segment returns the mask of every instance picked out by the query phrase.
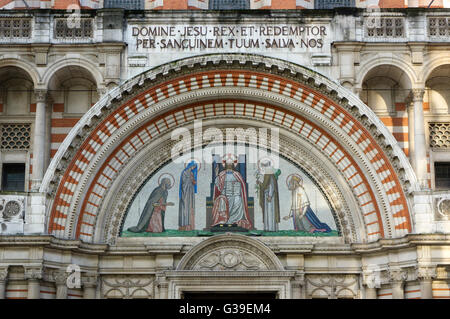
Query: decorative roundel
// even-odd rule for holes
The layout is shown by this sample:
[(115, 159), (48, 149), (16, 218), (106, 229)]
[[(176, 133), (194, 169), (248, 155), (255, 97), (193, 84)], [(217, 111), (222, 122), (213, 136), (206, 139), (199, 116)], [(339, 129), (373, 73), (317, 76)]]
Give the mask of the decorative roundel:
[(289, 190), (289, 186), (291, 182), (291, 181), (293, 178), (297, 180), (298, 181), (300, 186), (304, 185), (303, 184), (303, 180), (301, 176), (297, 174), (290, 174), (286, 179), (286, 184)]
[(437, 206), (439, 214), (445, 217), (446, 217), (450, 216), (450, 199), (446, 198), (441, 198), (437, 204)]
[(175, 179), (173, 175), (169, 173), (164, 173), (160, 175), (158, 179), (158, 185), (160, 185), (162, 180), (165, 178), (168, 178), (171, 182), (170, 186), (167, 188), (170, 189), (174, 186), (175, 182)]
[(16, 201), (10, 201), (6, 203), (5, 208), (3, 213), (4, 217), (10, 218), (16, 216), (20, 213), (20, 208), (21, 210), (20, 204)]

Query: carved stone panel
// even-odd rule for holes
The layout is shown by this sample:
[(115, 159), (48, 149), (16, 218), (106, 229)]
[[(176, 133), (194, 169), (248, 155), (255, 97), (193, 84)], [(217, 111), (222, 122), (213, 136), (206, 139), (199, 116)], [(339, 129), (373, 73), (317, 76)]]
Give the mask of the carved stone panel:
[(153, 298), (154, 282), (154, 278), (147, 276), (134, 276), (122, 275), (120, 276), (108, 276), (102, 277), (102, 295), (106, 298), (119, 298), (123, 299), (144, 298)]
[(266, 266), (261, 259), (253, 254), (243, 250), (232, 248), (234, 249), (230, 249), (225, 248), (217, 251), (212, 252), (201, 258), (198, 263), (194, 265), (194, 270), (262, 270), (267, 270)]
[(230, 234), (215, 236), (201, 243), (189, 251), (183, 258), (177, 268), (179, 270), (201, 270), (224, 271), (284, 270), (283, 266), (273, 252), (266, 246), (254, 239), (242, 235)]

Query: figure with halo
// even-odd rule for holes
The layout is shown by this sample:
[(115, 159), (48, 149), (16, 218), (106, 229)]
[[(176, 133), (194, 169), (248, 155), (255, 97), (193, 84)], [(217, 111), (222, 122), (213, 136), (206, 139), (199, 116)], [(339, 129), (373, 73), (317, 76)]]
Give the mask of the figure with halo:
[(249, 215), (247, 197), (246, 184), (241, 174), (235, 169), (236, 161), (232, 154), (228, 154), (224, 156), (223, 162), (225, 168), (220, 172), (218, 166), (215, 167), (215, 174), (216, 178), (214, 182), (214, 191), (212, 215), (212, 226), (223, 225), (235, 225), (249, 230), (253, 228)]
[(160, 233), (165, 231), (164, 222), (165, 214), (167, 206), (174, 206), (174, 203), (168, 202), (167, 203), (168, 191), (174, 184), (173, 176), (167, 173), (160, 176), (158, 185), (151, 193), (144, 207), (137, 226), (128, 228), (128, 231), (137, 233), (144, 232)]
[(331, 228), (327, 224), (320, 221), (310, 206), (310, 202), (303, 186), (303, 179), (297, 174), (292, 174), (287, 177), (286, 182), (288, 188), (291, 192), (291, 207), (289, 216), (286, 216), (282, 219), (287, 220), (292, 217), (294, 229), (297, 231), (302, 231), (310, 233), (315, 233), (320, 232), (324, 233), (331, 232)]
[(191, 161), (185, 168), (181, 173), (179, 191), (179, 231), (190, 231), (195, 229), (195, 221), (194, 217), (195, 207), (195, 195), (197, 192), (197, 180), (198, 166), (195, 161)]
[(259, 202), (263, 215), (264, 231), (279, 231), (280, 215), (279, 193), (278, 184), (278, 177), (281, 173), (280, 169), (274, 170), (273, 160), (266, 158), (260, 160), (258, 164), (257, 179), (257, 183), (256, 187), (259, 195)]

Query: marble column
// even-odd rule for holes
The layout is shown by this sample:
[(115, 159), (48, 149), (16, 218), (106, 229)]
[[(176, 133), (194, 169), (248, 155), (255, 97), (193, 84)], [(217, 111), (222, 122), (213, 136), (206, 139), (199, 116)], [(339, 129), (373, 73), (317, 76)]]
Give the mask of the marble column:
[(395, 299), (404, 299), (404, 285), (407, 278), (407, 273), (405, 270), (399, 269), (390, 269), (389, 272), (390, 279), (392, 292), (392, 298)]
[(51, 148), (51, 121), (53, 109), (53, 100), (49, 97), (47, 101), (46, 120), (45, 142), (45, 148), (44, 152), (45, 156), (44, 166), (43, 170), (46, 171), (48, 167), (50, 162)]
[(421, 299), (431, 299), (433, 298), (432, 287), (432, 282), (434, 277), (435, 279), (436, 275), (436, 269), (435, 267), (427, 266), (419, 266), (417, 273), (417, 277), (419, 281), (421, 289)]
[(83, 298), (86, 299), (96, 299), (96, 289), (98, 280), (98, 276), (96, 275), (89, 275), (82, 277), (83, 291)]
[(32, 179), (32, 183), (31, 190), (36, 191), (38, 190), (41, 184), (44, 175), (45, 159), (46, 125), (46, 114), (47, 90), (35, 90), (36, 109), (36, 113), (34, 127), (33, 159)]
[(414, 139), (414, 108), (412, 99), (408, 99), (406, 102), (408, 115), (408, 150), (409, 154), (408, 156), (411, 164), (415, 172), (415, 167), (414, 150), (415, 146)]
[(413, 166), (415, 170), (417, 178), (422, 188), (428, 188), (427, 167), (426, 145), (425, 130), (424, 116), (423, 105), (424, 89), (413, 89), (411, 92), (411, 96), (413, 105), (414, 121), (414, 151)]
[(57, 271), (54, 276), (55, 283), (56, 287), (56, 299), (67, 299), (68, 291), (67, 283), (68, 273), (64, 271), (60, 270), (62, 271)]
[(6, 286), (8, 275), (8, 268), (6, 267), (4, 268), (0, 268), (0, 299), (5, 299), (6, 290)]
[(39, 299), (40, 297), (40, 281), (42, 278), (42, 268), (25, 268), (25, 279), (27, 279), (28, 283), (28, 299)]

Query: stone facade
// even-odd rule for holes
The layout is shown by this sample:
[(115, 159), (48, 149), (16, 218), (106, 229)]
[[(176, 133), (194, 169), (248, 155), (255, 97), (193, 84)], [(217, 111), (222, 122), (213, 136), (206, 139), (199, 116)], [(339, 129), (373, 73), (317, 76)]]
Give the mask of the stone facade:
[[(372, 12), (356, 9), (317, 12), (312, 11), (218, 12), (196, 11), (126, 11), (119, 9), (84, 10), (73, 21), (67, 12), (51, 10), (10, 10), (0, 13), (0, 107), (0, 174), (10, 163), (25, 163), (24, 191), (0, 191), (0, 298), (181, 298), (185, 292), (276, 292), (279, 298), (450, 298), (450, 248), (449, 191), (436, 186), (434, 162), (449, 162), (448, 144), (450, 59), (448, 39), (449, 10), (402, 9)], [(333, 209), (339, 236), (247, 236), (231, 233), (207, 237), (120, 237), (128, 206), (139, 188), (169, 160), (174, 143), (169, 136), (177, 127), (190, 127), (200, 118), (207, 127), (277, 127), (280, 131), (280, 154), (309, 173)]]

